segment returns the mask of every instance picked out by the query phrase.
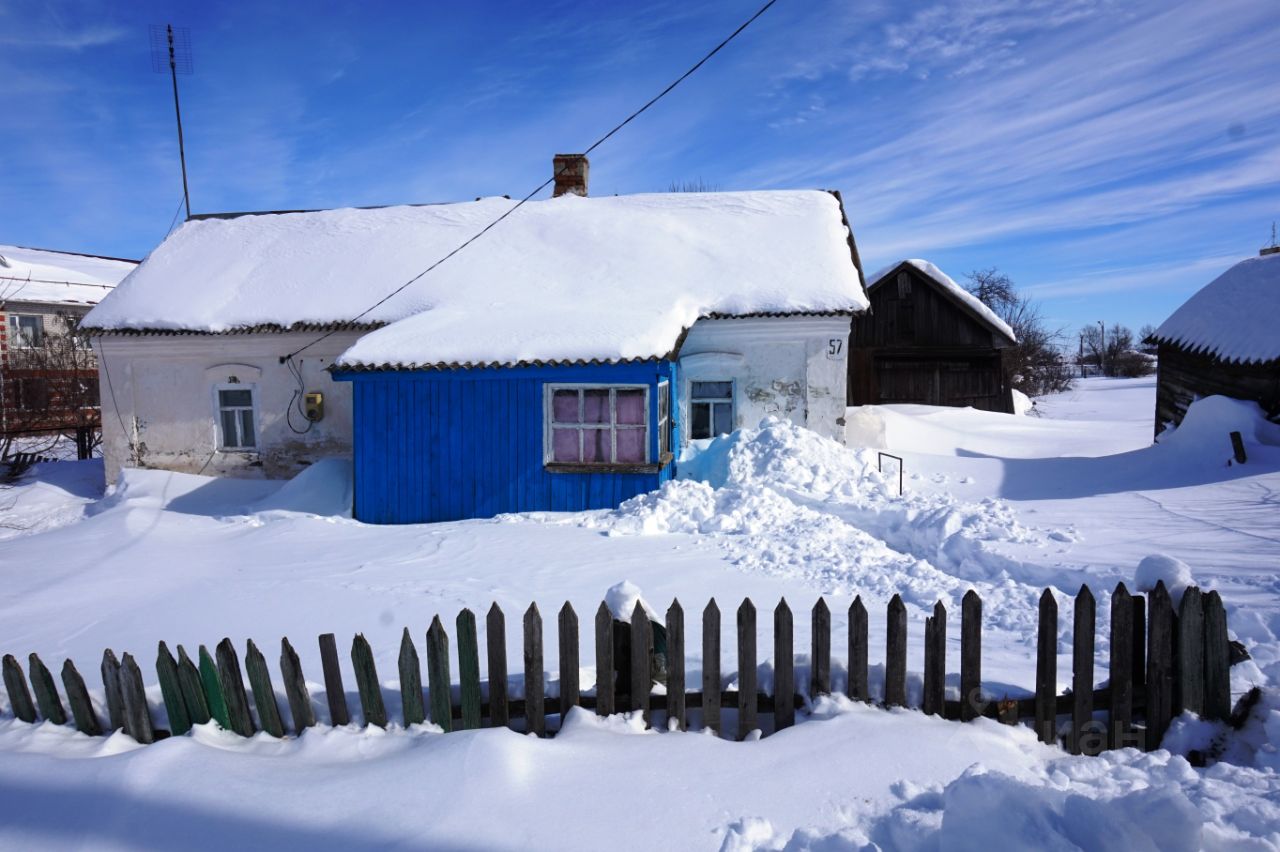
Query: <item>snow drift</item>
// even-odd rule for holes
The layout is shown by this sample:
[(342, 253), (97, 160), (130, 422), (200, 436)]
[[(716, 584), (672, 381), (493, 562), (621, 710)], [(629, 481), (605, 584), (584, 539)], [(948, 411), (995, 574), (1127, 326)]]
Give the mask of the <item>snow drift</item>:
[[(582, 516), (581, 523), (618, 535), (690, 534), (711, 537), (742, 570), (802, 577), (823, 592), (863, 594), (886, 600), (895, 593), (924, 609), (939, 599), (960, 596), (977, 581), (997, 600), (1003, 593), (996, 587), (1013, 574), (1040, 584), (1061, 578), (992, 553), (985, 544), (994, 541), (1032, 541), (1037, 534), (1019, 524), (1007, 506), (992, 498), (969, 504), (944, 495), (902, 494), (876, 470), (873, 450), (852, 450), (791, 422), (769, 417), (760, 426), (695, 444), (680, 462), (680, 479), (666, 483), (660, 490), (631, 499), (613, 511)], [(1012, 618), (1021, 624), (1023, 608), (992, 607), (996, 623)]]

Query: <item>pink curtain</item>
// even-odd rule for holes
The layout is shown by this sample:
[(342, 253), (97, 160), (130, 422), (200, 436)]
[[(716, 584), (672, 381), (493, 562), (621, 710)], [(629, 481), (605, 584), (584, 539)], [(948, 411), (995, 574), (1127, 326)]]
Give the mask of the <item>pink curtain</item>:
[(624, 424), (643, 425), (646, 421), (644, 406), (644, 390), (634, 389), (621, 390), (616, 391), (616, 405), (617, 423)]
[(619, 428), (616, 433), (617, 463), (643, 463), (645, 459), (645, 445), (648, 429), (642, 428)]

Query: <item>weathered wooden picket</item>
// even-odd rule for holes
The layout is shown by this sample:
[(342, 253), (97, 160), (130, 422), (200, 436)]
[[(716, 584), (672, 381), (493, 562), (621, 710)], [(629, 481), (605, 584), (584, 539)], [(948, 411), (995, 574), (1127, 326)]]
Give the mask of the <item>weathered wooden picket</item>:
[[(405, 726), (430, 720), (445, 731), (508, 726), (546, 736), (548, 715), (562, 719), (575, 704), (603, 715), (637, 710), (649, 725), (661, 714), (668, 728), (687, 729), (691, 710), (700, 710), (700, 725), (722, 733), (723, 710), (736, 710), (738, 739), (761, 727), (760, 714), (772, 717), (771, 731), (787, 728), (812, 698), (832, 691), (831, 613), (822, 598), (812, 608), (808, 681), (797, 691), (792, 611), (783, 599), (773, 611), (773, 693), (758, 691), (756, 608), (748, 598), (736, 609), (738, 689), (722, 690), (719, 607), (712, 599), (702, 613), (702, 678), (700, 691), (687, 691), (684, 610), (675, 600), (665, 617), (665, 688), (655, 692), (654, 627), (639, 603), (625, 625), (602, 602), (593, 619), (598, 678), (593, 695), (584, 693), (579, 682), (579, 619), (568, 602), (558, 612), (559, 696), (546, 696), (542, 616), (535, 603), (523, 615), (524, 697), (509, 698), (505, 616), (496, 603), (487, 612), (488, 689), (481, 684), (475, 614), (464, 608), (455, 621), (460, 701), (454, 704), (448, 633), (437, 615), (426, 632), (427, 702), (424, 697), (418, 648), (406, 627), (398, 656), (402, 720)], [(1083, 755), (1128, 745), (1151, 748), (1159, 743), (1174, 716), (1186, 709), (1209, 719), (1227, 719), (1231, 711), (1226, 614), (1219, 593), (1187, 589), (1176, 612), (1162, 583), (1147, 597), (1131, 595), (1121, 583), (1111, 596), (1110, 683), (1100, 688), (1094, 684), (1095, 600), (1087, 585), (1075, 596), (1071, 690), (1057, 694), (1058, 611), (1055, 596), (1047, 589), (1040, 598), (1036, 683), (1032, 698), (985, 695), (981, 686), (982, 600), (968, 591), (961, 604), (958, 697), (946, 697), (946, 607), (939, 601), (925, 621), (921, 711), (962, 722), (985, 716), (1010, 724), (1031, 719), (1040, 739)], [(265, 657), (251, 639), (244, 658), (249, 691), (233, 643), (223, 638), (212, 655), (202, 644), (195, 663), (181, 644), (176, 659), (160, 641), (156, 668), (169, 730), (153, 729), (140, 668), (132, 655), (104, 651), (101, 667), (108, 720), (104, 726), (95, 713), (85, 682), (70, 659), (60, 671), (74, 728), (93, 737), (121, 729), (142, 744), (212, 721), (246, 738), (260, 729), (277, 738), (317, 724), (298, 655), (287, 638), (281, 640), (280, 669), (291, 725), (286, 726)], [(52, 674), (36, 654), (29, 655), (29, 680), (13, 655), (5, 655), (0, 666), (14, 716), (27, 722), (69, 723)], [(907, 612), (897, 595), (888, 604), (882, 705), (907, 707)], [(371, 647), (363, 635), (355, 636), (349, 653), (365, 724), (386, 727), (389, 721)], [(859, 596), (848, 609), (847, 697), (869, 703), (867, 610)], [(327, 702), (335, 726), (351, 722), (334, 634), (323, 634), (319, 644)]]

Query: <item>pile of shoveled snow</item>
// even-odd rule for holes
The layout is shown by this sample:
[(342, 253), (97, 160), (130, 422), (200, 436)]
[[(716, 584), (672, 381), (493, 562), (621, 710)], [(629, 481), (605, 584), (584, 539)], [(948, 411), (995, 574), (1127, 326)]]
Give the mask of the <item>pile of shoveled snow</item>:
[[(869, 594), (885, 598), (900, 592), (906, 602), (929, 608), (940, 598), (952, 598), (976, 583), (1025, 597), (1031, 590), (1014, 591), (1008, 582), (1057, 585), (1072, 592), (1079, 582), (993, 554), (984, 544), (993, 541), (1036, 541), (1039, 534), (1019, 524), (1010, 508), (998, 499), (966, 504), (947, 495), (896, 494), (897, 480), (878, 473), (874, 450), (852, 450), (790, 422), (771, 417), (757, 427), (698, 444), (680, 463), (680, 479), (622, 504), (616, 511), (583, 516), (581, 523), (619, 535), (682, 533), (710, 536), (728, 552), (733, 563), (746, 570), (803, 577), (825, 592)], [(1009, 613), (992, 607), (996, 624)]]

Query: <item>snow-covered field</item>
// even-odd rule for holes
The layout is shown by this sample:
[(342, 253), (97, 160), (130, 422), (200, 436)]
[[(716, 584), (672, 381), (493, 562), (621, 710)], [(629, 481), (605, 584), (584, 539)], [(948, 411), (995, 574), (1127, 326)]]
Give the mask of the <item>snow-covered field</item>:
[[(764, 611), (784, 596), (796, 612), (796, 637), (808, 637), (808, 608), (824, 594), (839, 637), (852, 596), (860, 593), (871, 611), (873, 667), (882, 657), (884, 604), (897, 591), (908, 604), (910, 669), (919, 672), (924, 611), (942, 598), (952, 616), (950, 660), (957, 659), (959, 597), (974, 587), (985, 600), (983, 683), (991, 694), (1021, 693), (1033, 683), (1035, 603), (1042, 587), (1053, 588), (1065, 614), (1081, 581), (1100, 592), (1098, 679), (1106, 677), (1107, 596), (1117, 580), (1132, 584), (1138, 561), (1157, 552), (1187, 562), (1197, 584), (1223, 592), (1232, 629), (1255, 658), (1233, 669), (1233, 691), (1280, 679), (1280, 431), (1230, 401), (1208, 399), (1173, 437), (1151, 447), (1154, 381), (1093, 379), (1022, 417), (906, 406), (849, 411), (851, 452), (788, 425), (773, 422), (711, 443), (682, 471), (697, 474), (612, 511), (393, 528), (365, 526), (341, 516), (349, 495), (343, 465), (326, 463), (286, 486), (135, 470), (103, 500), (98, 462), (41, 465), (32, 478), (0, 495), (0, 652), (37, 652), (54, 668), (67, 656), (92, 673), (104, 647), (136, 653), (147, 669), (158, 639), (192, 646), (253, 637), (266, 651), (287, 634), (311, 680), (319, 680), (318, 633), (368, 636), (395, 713), (395, 659), (403, 626), (421, 638), (431, 617), (498, 602), (508, 614), (508, 648), (517, 649), (518, 614), (535, 599), (547, 620), (547, 660), (556, 659), (552, 613), (567, 599), (587, 618), (613, 584), (630, 579), (658, 611), (678, 595), (692, 621), (711, 595), (728, 611), (747, 595)], [(1280, 848), (1280, 703), (1271, 692), (1220, 763), (1198, 770), (1170, 751), (1077, 758), (1037, 744), (1029, 733), (983, 722), (962, 725), (824, 699), (795, 728), (755, 742), (734, 743), (699, 734), (641, 732), (633, 721), (574, 714), (556, 739), (539, 741), (506, 730), (459, 733), (319, 727), (294, 740), (240, 739), (211, 728), (140, 749), (123, 735), (93, 740), (63, 728), (0, 719), (0, 845), (18, 847), (591, 848), (857, 849), (874, 842), (883, 848)], [(1183, 751), (1218, 732), (1184, 720), (1166, 743)], [(898, 497), (896, 471), (875, 472), (879, 447), (905, 458), (905, 495)], [(1245, 430), (1250, 462), (1228, 468), (1227, 427)], [(722, 640), (727, 683), (735, 680), (730, 616)], [(582, 643), (583, 685), (594, 683), (592, 642)], [(328, 719), (321, 683), (311, 683), (318, 717)], [(768, 617), (761, 618), (761, 658), (771, 646)], [(1060, 687), (1069, 683), (1069, 654), (1061, 653)], [(158, 688), (150, 689), (154, 715), (164, 722)], [(702, 664), (691, 648), (690, 683)]]

